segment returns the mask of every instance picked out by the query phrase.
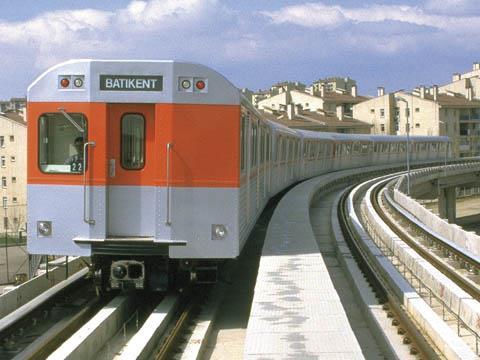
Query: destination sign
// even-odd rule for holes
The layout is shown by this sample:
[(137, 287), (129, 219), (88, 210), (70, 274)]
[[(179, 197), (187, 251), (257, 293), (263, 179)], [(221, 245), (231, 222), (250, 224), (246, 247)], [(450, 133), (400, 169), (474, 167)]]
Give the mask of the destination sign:
[(163, 91), (163, 76), (125, 75), (100, 75), (100, 90), (109, 91)]

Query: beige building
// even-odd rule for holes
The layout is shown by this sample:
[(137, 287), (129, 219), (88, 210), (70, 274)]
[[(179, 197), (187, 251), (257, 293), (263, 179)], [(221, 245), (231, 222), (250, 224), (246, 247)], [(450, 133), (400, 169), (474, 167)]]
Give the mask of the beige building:
[(386, 135), (387, 134), (396, 134), (395, 121), (395, 113), (394, 94), (385, 94), (385, 89), (379, 86), (378, 90), (377, 97), (365, 101), (357, 104), (353, 105), (353, 111), (352, 115), (356, 118), (371, 124), (373, 125), (372, 130), (372, 134)]
[(316, 95), (316, 93), (321, 91), (321, 88), (324, 87), (326, 92), (334, 92), (340, 90), (342, 90), (348, 93), (352, 92), (352, 87), (356, 85), (356, 81), (347, 77), (328, 77), (330, 78), (320, 79), (312, 83), (312, 88), (313, 94)]
[(285, 111), (288, 104), (301, 105), (302, 109), (313, 111), (321, 111), (325, 112), (336, 113), (339, 105), (343, 108), (343, 112), (347, 115), (352, 115), (352, 109), (354, 104), (359, 103), (366, 100), (368, 98), (358, 95), (356, 86), (354, 86), (351, 93), (327, 92), (322, 87), (322, 91), (317, 95), (312, 95), (303, 91), (293, 90), (282, 92), (274, 96), (259, 101), (257, 107), (260, 109), (272, 109), (281, 111)]
[(405, 135), (407, 127), (407, 102), (408, 104), (408, 119), (411, 135), (425, 135), (429, 136), (444, 135), (449, 136), (452, 140), (455, 157), (460, 157), (480, 155), (480, 114), (480, 101), (449, 91), (445, 93), (441, 93), (436, 85), (430, 89), (421, 86), (410, 93), (402, 91), (385, 95), (384, 88), (379, 88), (377, 97), (355, 105), (353, 109), (353, 116), (358, 119), (373, 124), (372, 133), (377, 134)]
[(284, 81), (278, 83), (271, 86), (269, 90), (260, 90), (256, 92), (251, 91), (247, 87), (241, 90), (243, 94), (255, 107), (259, 107), (259, 102), (263, 100), (268, 99), (277, 95), (281, 94), (288, 93), (293, 90), (301, 91), (305, 91), (306, 85), (299, 82), (294, 82)]
[(474, 62), (472, 71), (463, 74), (457, 73), (453, 74), (452, 78), (452, 82), (445, 85), (439, 87), (440, 93), (446, 93), (450, 92), (460, 94), (469, 99), (480, 99), (480, 63)]
[(301, 105), (288, 104), (285, 111), (280, 111), (266, 108), (262, 112), (266, 118), (272, 121), (283, 125), (293, 129), (299, 129), (315, 131), (343, 133), (358, 134), (369, 134), (371, 130), (372, 125), (352, 118), (342, 113), (341, 107), (339, 107), (339, 112), (335, 114), (328, 113), (321, 111), (313, 111), (302, 109)]
[(10, 100), (6, 101), (0, 101), (0, 112), (16, 111), (20, 111), (24, 108), (26, 107), (26, 98), (11, 98)]
[(26, 231), (26, 220), (27, 158), (27, 132), (26, 125), (23, 114), (16, 112), (7, 112), (5, 113), (0, 113), (0, 169), (3, 225), (0, 229), (13, 235), (18, 235), (18, 231)]

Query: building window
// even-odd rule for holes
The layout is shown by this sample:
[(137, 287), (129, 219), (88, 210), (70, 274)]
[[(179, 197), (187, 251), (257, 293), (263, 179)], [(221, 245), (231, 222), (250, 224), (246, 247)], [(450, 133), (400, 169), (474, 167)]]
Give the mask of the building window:
[(16, 217), (13, 218), (13, 222), (16, 226), (18, 223), (18, 218)]
[(6, 196), (4, 196), (3, 198), (2, 205), (3, 203), (3, 208), (6, 209), (7, 207), (7, 201), (8, 201)]
[(385, 124), (381, 124), (381, 132), (385, 132)]
[(7, 186), (7, 181), (5, 176), (3, 176), (2, 179), (2, 188), (6, 188)]
[(375, 109), (373, 107), (371, 110), (370, 108), (370, 113), (373, 114), (375, 113)]
[(16, 161), (16, 157), (14, 156), (9, 157), (11, 158), (11, 162), (15, 162)]
[(9, 140), (10, 138), (10, 142), (14, 142), (14, 135), (10, 135)]
[(416, 107), (418, 108), (415, 108), (415, 112), (417, 113), (420, 112), (420, 108)]
[(13, 203), (17, 203), (18, 202), (17, 197), (13, 197), (12, 200)]
[(415, 126), (415, 128), (420, 128), (420, 123), (416, 123)]
[(2, 168), (6, 167), (6, 161), (5, 156), (1, 156), (0, 161), (1, 167), (4, 167)]
[(385, 110), (384, 109), (380, 109), (380, 117), (384, 117), (385, 115)]
[(0, 147), (3, 148), (5, 147), (5, 141), (4, 136), (0, 136)]
[(16, 183), (16, 177), (12, 177), (11, 181), (13, 182), (11, 183)]

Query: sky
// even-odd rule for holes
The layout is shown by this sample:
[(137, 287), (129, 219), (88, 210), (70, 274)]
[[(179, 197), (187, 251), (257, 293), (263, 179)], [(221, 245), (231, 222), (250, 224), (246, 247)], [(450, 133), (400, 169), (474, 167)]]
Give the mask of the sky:
[(204, 64), (220, 72), (239, 88), (264, 89), (279, 81), (300, 81), (309, 86), (314, 80), (331, 76), (348, 76), (356, 80), (361, 95), (375, 95), (377, 86), (384, 86), (387, 92), (403, 89), (410, 89), (420, 85), (444, 84), (449, 82), (453, 73), (470, 71), (473, 62), (480, 61), (480, 2), (476, 0), (404, 0), (380, 1), (332, 0), (314, 1), (260, 0), (105, 0), (101, 1), (85, 0), (0, 0), (0, 99), (25, 96), (27, 87), (34, 79), (51, 66), (73, 58), (183, 60)]

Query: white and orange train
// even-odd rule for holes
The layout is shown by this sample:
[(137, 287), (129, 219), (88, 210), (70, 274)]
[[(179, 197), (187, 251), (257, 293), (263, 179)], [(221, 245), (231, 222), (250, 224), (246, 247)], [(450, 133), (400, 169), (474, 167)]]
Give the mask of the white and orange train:
[[(271, 197), (292, 183), (330, 171), (384, 163), (405, 162), (406, 149), (404, 137), (336, 134), (292, 130), (266, 120), (242, 95), (240, 91), (220, 74), (204, 66), (174, 61), (116, 61), (72, 60), (51, 68), (34, 81), (28, 90), (28, 251), (35, 254), (91, 256), (97, 279), (106, 288), (129, 288), (162, 290), (181, 273), (200, 282), (214, 281), (216, 274), (216, 265), (219, 260), (233, 258), (239, 255), (256, 220)], [(411, 161), (442, 160), (448, 150), (448, 137), (412, 137)]]

